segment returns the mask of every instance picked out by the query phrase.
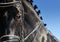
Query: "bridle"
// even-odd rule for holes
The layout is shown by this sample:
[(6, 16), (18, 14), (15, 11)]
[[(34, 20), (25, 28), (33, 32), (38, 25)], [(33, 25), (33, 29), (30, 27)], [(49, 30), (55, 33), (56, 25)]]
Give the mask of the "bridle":
[[(13, 1), (15, 2), (4, 3), (0, 3), (0, 7), (8, 7), (13, 6), (18, 3), (22, 3), (19, 1)], [(21, 40), (21, 42), (23, 42), (29, 38), (27, 37), (30, 37), (35, 31), (39, 29), (39, 27), (41, 24), (39, 22), (38, 24), (31, 33), (29, 33), (26, 37)], [(20, 40), (19, 36), (13, 35), (5, 35), (0, 38), (1, 39), (8, 36), (11, 37), (12, 40), (14, 38)], [(10, 41), (11, 41), (11, 40), (10, 39)]]
[(2, 39), (6, 37), (10, 37), (8, 41), (13, 41), (11, 40), (16, 41), (18, 41), (20, 38), (18, 36), (14, 35), (5, 35), (0, 38), (1, 39)]
[[(23, 42), (29, 38), (27, 37), (30, 37), (33, 33), (39, 29), (41, 24), (37, 25), (35, 29), (30, 33), (23, 39), (20, 41)], [(0, 38), (1, 39), (4, 37), (8, 37), (6, 36), (11, 37), (10, 39), (14, 39), (13, 38), (18, 39), (15, 41), (20, 40), (19, 36), (13, 35), (5, 35)], [(12, 40), (10, 40), (10, 41), (11, 41)]]
[(22, 3), (19, 1), (13, 1), (15, 2), (4, 3), (0, 3), (0, 7), (9, 7), (15, 5), (17, 3)]

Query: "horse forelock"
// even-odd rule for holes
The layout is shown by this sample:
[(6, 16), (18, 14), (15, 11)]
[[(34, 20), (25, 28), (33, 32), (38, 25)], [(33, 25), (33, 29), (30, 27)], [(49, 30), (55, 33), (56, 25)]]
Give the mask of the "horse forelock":
[(12, 20), (14, 20), (16, 15), (18, 12), (18, 11), (15, 7), (11, 6), (12, 7), (2, 8), (0, 10), (0, 36), (5, 35), (6, 28), (7, 29), (9, 28), (9, 24), (10, 26), (14, 21)]

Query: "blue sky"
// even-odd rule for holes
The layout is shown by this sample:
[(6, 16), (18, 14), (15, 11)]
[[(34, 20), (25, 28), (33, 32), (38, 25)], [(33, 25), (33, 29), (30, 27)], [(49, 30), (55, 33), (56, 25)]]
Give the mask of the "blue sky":
[(52, 33), (54, 35), (60, 40), (60, 0), (34, 0), (34, 5), (35, 3), (38, 7), (38, 11), (40, 8), (41, 12), (40, 16), (44, 17), (43, 18), (43, 22), (47, 24), (46, 28), (47, 26), (47, 30), (48, 28)]

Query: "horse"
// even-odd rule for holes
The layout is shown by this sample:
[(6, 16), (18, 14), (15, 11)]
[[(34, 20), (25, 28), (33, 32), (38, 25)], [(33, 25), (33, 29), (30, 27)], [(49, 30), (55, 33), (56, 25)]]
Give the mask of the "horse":
[[(47, 41), (47, 39), (48, 37), (47, 37), (47, 34), (48, 36), (51, 37), (49, 36), (50, 35), (49, 32), (47, 32), (47, 30), (45, 28), (44, 24), (41, 22), (41, 20), (32, 6), (32, 4), (28, 0), (0, 0), (0, 42), (50, 42), (50, 41)], [(49, 35), (48, 35), (49, 34)]]
[[(16, 42), (17, 41), (17, 42), (23, 42), (24, 40), (23, 39), (24, 39), (24, 37), (26, 37), (33, 29), (31, 26), (35, 27), (33, 25), (35, 24), (31, 24), (31, 21), (28, 20), (27, 17), (30, 18), (30, 17), (28, 17), (28, 14), (26, 18), (26, 14), (24, 14), (24, 11), (27, 11), (27, 10), (25, 10), (25, 6), (24, 3), (20, 1), (15, 1), (15, 0), (0, 0), (0, 42), (4, 42), (5, 40), (6, 42)], [(33, 40), (33, 36), (31, 36), (28, 40), (25, 40), (25, 42), (28, 42), (28, 40), (31, 42)], [(24, 7), (22, 6), (23, 3)], [(31, 25), (30, 27), (29, 25)], [(21, 3), (20, 3), (21, 2)], [(22, 3), (22, 4), (21, 3)], [(27, 9), (27, 8), (26, 8)], [(35, 35), (35, 34), (34, 34)], [(31, 39), (32, 38), (32, 39)], [(29, 40), (30, 39), (30, 40)]]

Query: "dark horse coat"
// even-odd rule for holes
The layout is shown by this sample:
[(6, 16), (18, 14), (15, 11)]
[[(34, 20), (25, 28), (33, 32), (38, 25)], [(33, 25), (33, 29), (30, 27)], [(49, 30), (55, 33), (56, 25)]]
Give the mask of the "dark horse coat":
[[(19, 0), (21, 3), (16, 3), (15, 5), (14, 4), (8, 7), (1, 7), (1, 5), (0, 5), (0, 42), (3, 42), (3, 41), (10, 40), (10, 39), (14, 39), (15, 38), (16, 41), (17, 35), (19, 39), (19, 41), (18, 42), (20, 42), (21, 41), (22, 42), (21, 40), (24, 39), (27, 37), (27, 39), (24, 42), (49, 42), (49, 41), (47, 41), (47, 34), (49, 33), (45, 28), (44, 26), (43, 23), (41, 23), (41, 20), (37, 14), (33, 7), (30, 3), (29, 1), (26, 0)], [(0, 0), (0, 3), (9, 3), (9, 2), (14, 2), (15, 0)], [(39, 28), (36, 31), (35, 28)], [(30, 36), (29, 37), (27, 37), (30, 34)], [(34, 31), (33, 33), (30, 32)], [(11, 40), (10, 42), (12, 42)], [(12, 35), (14, 35), (12, 36)], [(12, 36), (12, 38), (11, 37)], [(15, 36), (13, 37), (13, 36)], [(9, 5), (10, 5), (10, 4)], [(5, 6), (6, 6), (6, 5)], [(38, 25), (39, 25), (39, 26)], [(38, 27), (37, 26), (38, 26)], [(34, 31), (35, 30), (35, 31)], [(31, 34), (30, 34), (31, 33)], [(9, 36), (10, 35), (10, 36)], [(16, 37), (16, 38), (15, 38)], [(7, 41), (8, 42), (8, 41)]]

